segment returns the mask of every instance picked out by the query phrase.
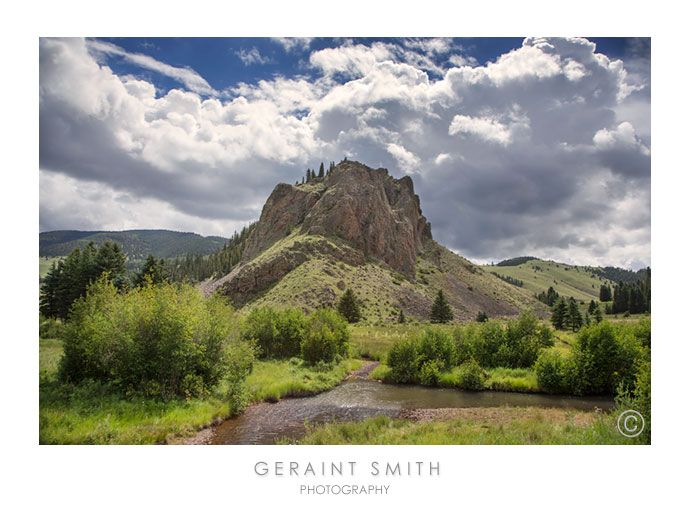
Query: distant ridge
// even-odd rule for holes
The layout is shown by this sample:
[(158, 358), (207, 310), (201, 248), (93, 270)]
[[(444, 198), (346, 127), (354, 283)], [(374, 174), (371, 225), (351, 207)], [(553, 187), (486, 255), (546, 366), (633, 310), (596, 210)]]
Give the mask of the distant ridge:
[(88, 231), (63, 230), (39, 233), (39, 256), (51, 257), (68, 255), (74, 248), (82, 248), (92, 240), (98, 245), (108, 240), (119, 243), (128, 258), (134, 260), (144, 259), (150, 253), (157, 258), (169, 258), (190, 253), (201, 255), (211, 254), (228, 242), (227, 238), (216, 236), (209, 236), (205, 237), (191, 232), (180, 232), (168, 230), (137, 230), (115, 231)]

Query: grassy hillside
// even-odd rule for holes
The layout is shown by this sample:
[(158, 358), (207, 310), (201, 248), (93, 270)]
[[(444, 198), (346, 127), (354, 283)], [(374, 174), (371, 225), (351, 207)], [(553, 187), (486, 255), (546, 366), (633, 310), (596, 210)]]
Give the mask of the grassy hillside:
[(43, 279), (51, 268), (51, 267), (54, 262), (57, 263), (60, 259), (60, 257), (39, 257), (39, 280)]
[(44, 232), (39, 234), (39, 255), (43, 257), (66, 256), (76, 247), (82, 248), (92, 240), (98, 245), (107, 240), (119, 243), (127, 257), (132, 260), (143, 260), (150, 252), (157, 258), (168, 258), (193, 253), (200, 255), (208, 255), (220, 248), (227, 242), (227, 238), (215, 236), (204, 237), (194, 233), (163, 230), (130, 230), (126, 231), (60, 231)]
[[(442, 289), (451, 305), (457, 320), (472, 320), (480, 310), (493, 317), (512, 316), (527, 308), (546, 312), (546, 307), (526, 291), (506, 283), (459, 256), (431, 241), (418, 259), (415, 277), (406, 277), (373, 258), (359, 267), (336, 261), (328, 255), (317, 253), (260, 293), (241, 306), (242, 312), (249, 312), (252, 308), (267, 305), (278, 307), (293, 306), (312, 310), (322, 306), (335, 306), (346, 288), (352, 288), (359, 299), (364, 320), (372, 323), (396, 321), (400, 308), (409, 319), (427, 320), (437, 290)], [(276, 259), (297, 243), (317, 245), (317, 239), (331, 246), (345, 244), (334, 238), (302, 235), (294, 232), (256, 257), (250, 264)]]
[(570, 265), (537, 259), (531, 259), (518, 265), (508, 266), (480, 266), (488, 273), (492, 272), (523, 282), (522, 288), (531, 294), (537, 294), (546, 290), (552, 286), (560, 295), (586, 301), (598, 300), (601, 285), (606, 284), (612, 287), (615, 283), (600, 276), (588, 267)]

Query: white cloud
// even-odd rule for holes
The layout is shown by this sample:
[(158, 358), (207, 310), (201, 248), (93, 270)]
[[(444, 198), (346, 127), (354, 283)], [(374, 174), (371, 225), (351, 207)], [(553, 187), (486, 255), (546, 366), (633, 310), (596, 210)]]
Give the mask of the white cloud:
[(511, 132), (509, 127), (491, 118), (483, 117), (476, 118), (464, 115), (456, 115), (453, 119), (449, 127), (449, 134), (454, 135), (459, 133), (474, 134), (488, 141), (496, 142), (505, 145), (511, 143)]
[(310, 37), (273, 37), (272, 40), (273, 40), (281, 45), (287, 53), (289, 53), (295, 50), (307, 51), (309, 48), (311, 43), (314, 38)]
[(242, 49), (236, 52), (237, 57), (238, 56), (245, 66), (256, 64), (264, 65), (272, 62), (271, 58), (266, 56), (262, 56), (259, 51), (255, 46), (250, 49)]
[(144, 68), (152, 70), (181, 82), (184, 86), (192, 91), (202, 94), (215, 96), (219, 93), (207, 83), (208, 82), (192, 69), (175, 67), (159, 61), (149, 56), (142, 54), (128, 52), (114, 44), (98, 40), (87, 40), (87, 45), (90, 51), (96, 54), (103, 53), (101, 54), (116, 55), (122, 57), (132, 63)]

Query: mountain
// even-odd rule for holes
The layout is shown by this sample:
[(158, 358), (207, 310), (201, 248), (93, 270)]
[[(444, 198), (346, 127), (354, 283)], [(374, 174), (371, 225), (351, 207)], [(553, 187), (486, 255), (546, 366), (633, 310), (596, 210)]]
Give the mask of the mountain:
[(482, 266), (483, 269), (513, 283), (520, 282), (522, 287), (532, 294), (536, 294), (547, 291), (552, 286), (559, 295), (586, 301), (594, 300), (598, 301), (601, 284), (605, 284), (613, 287), (617, 282), (611, 279), (634, 281), (641, 278), (645, 278), (645, 270), (643, 270), (644, 276), (640, 276), (642, 272), (634, 272), (617, 268), (608, 267), (604, 268), (587, 266), (576, 266), (530, 257), (519, 257), (503, 261), (492, 266)]
[(157, 258), (167, 258), (193, 253), (200, 255), (208, 255), (222, 247), (229, 239), (213, 236), (204, 237), (190, 232), (179, 232), (167, 230), (137, 230), (115, 231), (82, 231), (66, 230), (45, 232), (39, 234), (39, 255), (43, 257), (63, 256), (67, 255), (76, 247), (82, 248), (92, 240), (98, 245), (107, 240), (119, 243), (127, 257), (131, 260), (141, 260), (151, 253)]
[(260, 219), (249, 237), (240, 262), (229, 274), (217, 280), (209, 279), (200, 286), (207, 295), (217, 291), (227, 296), (239, 307), (246, 309), (267, 304), (278, 306), (294, 305), (309, 310), (326, 305), (335, 305), (347, 287), (352, 288), (361, 302), (365, 318), (370, 321), (394, 321), (400, 309), (409, 317), (427, 319), (436, 293), (441, 288), (451, 304), (456, 319), (471, 319), (481, 310), (492, 316), (513, 316), (525, 308), (546, 309), (529, 293), (503, 281), (433, 241), (431, 226), (421, 212), (419, 200), (410, 177), (395, 179), (384, 169), (372, 169), (360, 163), (344, 160), (324, 177), (298, 185), (278, 184), (264, 206)]

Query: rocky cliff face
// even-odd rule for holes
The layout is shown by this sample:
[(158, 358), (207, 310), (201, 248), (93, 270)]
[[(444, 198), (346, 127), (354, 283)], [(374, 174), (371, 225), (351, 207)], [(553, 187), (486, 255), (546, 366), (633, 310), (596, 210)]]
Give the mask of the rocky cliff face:
[(252, 292), (265, 288), (310, 258), (315, 253), (354, 265), (360, 265), (371, 259), (382, 261), (390, 268), (408, 277), (415, 276), (417, 258), (426, 240), (432, 240), (430, 225), (421, 213), (419, 198), (414, 192), (412, 180), (408, 177), (396, 180), (384, 169), (373, 169), (354, 161), (343, 161), (327, 176), (302, 185), (278, 184), (264, 206), (259, 222), (248, 240), (240, 265), (225, 277), (207, 286), (207, 290), (220, 288), (235, 300), (241, 300)]

